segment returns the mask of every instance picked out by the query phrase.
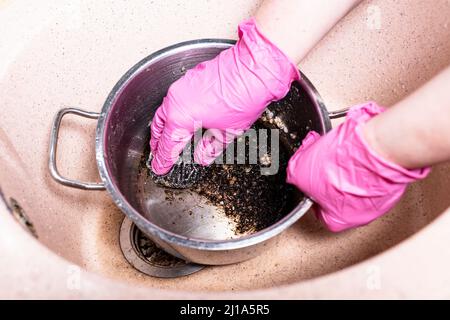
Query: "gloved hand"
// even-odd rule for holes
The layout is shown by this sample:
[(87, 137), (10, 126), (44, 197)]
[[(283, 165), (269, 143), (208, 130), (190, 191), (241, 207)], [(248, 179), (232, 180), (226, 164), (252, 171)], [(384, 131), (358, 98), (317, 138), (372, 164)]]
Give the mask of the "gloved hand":
[(204, 136), (197, 146), (194, 155), (194, 160), (203, 165), (209, 165), (236, 136), (241, 134), (256, 121), (270, 102), (281, 99), (288, 93), (292, 81), (301, 79), (296, 66), (286, 55), (259, 32), (254, 20), (250, 19), (239, 24), (239, 41), (232, 47), (223, 51), (214, 59), (201, 63), (189, 71), (180, 79), (171, 85), (166, 96), (157, 111), (151, 125), (151, 138), (150, 145), (153, 156), (152, 169), (158, 175), (166, 174), (176, 161), (183, 148), (198, 128), (214, 129), (214, 138)]
[(315, 132), (310, 132), (304, 140), (302, 145), (289, 162), (287, 172), (287, 181), (295, 185), (318, 204), (316, 214), (330, 230), (336, 232), (366, 224), (387, 212), (397, 203), (409, 183), (426, 177), (430, 170), (429, 168), (413, 170), (408, 170), (386, 160), (374, 153), (364, 140), (361, 129), (366, 121), (385, 110), (372, 102), (351, 108), (345, 122), (322, 137)]

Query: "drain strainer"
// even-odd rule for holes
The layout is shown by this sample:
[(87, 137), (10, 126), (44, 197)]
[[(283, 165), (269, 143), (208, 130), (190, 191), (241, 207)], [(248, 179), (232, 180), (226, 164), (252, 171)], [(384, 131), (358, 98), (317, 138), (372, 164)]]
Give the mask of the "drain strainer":
[(167, 278), (173, 278), (188, 275), (202, 270), (205, 266), (186, 262), (167, 253), (161, 249), (141, 231), (135, 225), (129, 218), (125, 217), (122, 223), (120, 234), (120, 246), (126, 260), (135, 268), (143, 273), (154, 277)]

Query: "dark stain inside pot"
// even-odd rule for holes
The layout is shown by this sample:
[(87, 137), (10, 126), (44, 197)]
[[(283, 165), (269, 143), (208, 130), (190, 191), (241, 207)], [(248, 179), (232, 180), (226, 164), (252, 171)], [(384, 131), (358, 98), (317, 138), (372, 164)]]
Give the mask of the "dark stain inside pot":
[[(286, 183), (286, 169), (288, 157), (284, 148), (280, 147), (279, 162), (279, 171), (273, 175), (261, 175), (262, 160), (265, 164), (266, 159), (258, 159), (257, 164), (249, 164), (246, 160), (246, 164), (214, 164), (203, 168), (202, 178), (193, 184), (189, 189), (208, 199), (215, 207), (222, 208), (228, 218), (236, 222), (236, 234), (252, 233), (263, 229), (275, 223), (287, 214), (291, 208), (288, 204), (294, 188)], [(148, 178), (151, 179), (150, 169), (144, 164), (150, 152), (146, 151), (143, 157), (141, 167), (147, 171)], [(160, 186), (166, 189), (166, 201), (172, 201), (174, 196), (170, 188)], [(271, 157), (270, 152), (267, 157)]]
[[(300, 133), (288, 131), (282, 119), (278, 117), (279, 111), (294, 107), (293, 102), (299, 98), (299, 90), (294, 87), (282, 101), (272, 103), (252, 128), (256, 129), (279, 129), (280, 138), (279, 151), (279, 168), (276, 174), (270, 175), (261, 174), (261, 168), (270, 164), (271, 155), (270, 138), (271, 131), (267, 130), (268, 134), (266, 156), (258, 157), (256, 164), (249, 164), (248, 150), (249, 140), (245, 138), (246, 150), (245, 164), (237, 164), (236, 157), (234, 164), (213, 164), (208, 167), (201, 167), (201, 178), (190, 186), (189, 190), (197, 193), (204, 197), (213, 205), (222, 209), (227, 217), (236, 223), (235, 234), (242, 234), (254, 233), (272, 225), (281, 219), (292, 210), (296, 192), (294, 188), (286, 183), (286, 167), (291, 154), (298, 148), (301, 140), (309, 128)], [(147, 147), (143, 155), (141, 163), (141, 170), (145, 170), (148, 178), (158, 183), (159, 179), (155, 180), (154, 175), (146, 165), (149, 155), (149, 148)], [(162, 188), (166, 188), (166, 201), (173, 199), (172, 189), (160, 184)], [(237, 153), (236, 144), (234, 144), (235, 156)], [(225, 153), (223, 159), (225, 163)]]
[[(288, 157), (283, 148), (280, 148), (279, 157), (279, 168), (277, 173), (273, 175), (267, 175), (261, 174), (261, 167), (267, 166), (270, 162), (271, 155), (269, 151), (266, 156), (258, 157), (256, 164), (249, 164), (248, 157), (246, 159), (246, 164), (224, 164), (222, 165), (214, 164), (207, 168), (203, 177), (195, 186), (193, 190), (201, 195), (205, 197), (215, 205), (222, 208), (227, 216), (236, 222), (236, 233), (247, 233), (259, 231), (275, 223), (288, 213), (287, 206), (288, 200), (293, 190), (291, 186), (285, 183), (286, 177), (286, 168)], [(248, 139), (245, 144), (248, 146)], [(261, 127), (257, 124), (256, 128)]]

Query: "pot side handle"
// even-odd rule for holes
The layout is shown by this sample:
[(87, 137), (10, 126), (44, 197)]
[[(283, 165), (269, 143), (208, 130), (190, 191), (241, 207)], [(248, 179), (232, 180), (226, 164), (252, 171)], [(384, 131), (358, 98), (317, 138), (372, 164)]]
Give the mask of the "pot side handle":
[(72, 114), (83, 117), (91, 119), (99, 119), (99, 113), (95, 112), (90, 112), (86, 111), (76, 108), (64, 108), (59, 111), (54, 118), (51, 131), (49, 153), (49, 162), (48, 162), (50, 173), (53, 179), (59, 183), (66, 186), (86, 190), (105, 190), (105, 185), (102, 183), (96, 183), (84, 182), (76, 180), (69, 179), (62, 176), (58, 171), (56, 163), (56, 155), (59, 131), (61, 122), (63, 118), (66, 114)]
[(343, 109), (342, 109), (334, 111), (328, 113), (330, 119), (335, 119), (339, 118), (344, 117), (346, 116), (349, 110), (349, 108), (345, 108)]

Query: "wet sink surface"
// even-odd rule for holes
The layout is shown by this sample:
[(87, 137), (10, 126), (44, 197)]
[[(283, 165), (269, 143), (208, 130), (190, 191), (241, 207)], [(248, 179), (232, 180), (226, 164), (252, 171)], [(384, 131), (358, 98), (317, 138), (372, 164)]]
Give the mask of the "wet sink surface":
[[(65, 188), (53, 182), (49, 176), (47, 166), (47, 153), (51, 119), (61, 107), (73, 106), (98, 111), (115, 83), (126, 70), (149, 53), (171, 44), (190, 39), (209, 37), (234, 38), (236, 24), (251, 13), (260, 1), (241, 1), (237, 4), (220, 1), (199, 1), (197, 15), (189, 14), (189, 2), (181, 1), (149, 5), (143, 2), (130, 7), (118, 1), (86, 3), (64, 1), (57, 7), (50, 1), (43, 1), (25, 12), (18, 1), (0, 2), (0, 20), (7, 21), (6, 27), (16, 30), (14, 39), (5, 38), (0, 52), (5, 58), (0, 63), (0, 96), (2, 100), (0, 123), (0, 185), (7, 201), (15, 198), (33, 223), (40, 242), (67, 260), (100, 275), (151, 288), (218, 291), (237, 291), (246, 289), (271, 288), (321, 276), (347, 267), (384, 251), (412, 235), (427, 225), (450, 206), (447, 190), (450, 186), (449, 165), (437, 166), (429, 178), (411, 187), (399, 205), (386, 216), (366, 227), (339, 234), (333, 234), (325, 230), (310, 213), (279, 237), (274, 246), (255, 259), (231, 266), (209, 267), (195, 274), (177, 279), (159, 279), (146, 276), (132, 268), (123, 257), (119, 245), (119, 231), (123, 216), (105, 192), (87, 192)], [(387, 1), (372, 1), (360, 8), (330, 34), (300, 66), (317, 88), (331, 111), (371, 99), (388, 106), (419, 86), (450, 62), (450, 28), (448, 24), (450, 4), (445, 0), (435, 2), (402, 0), (394, 3)], [(98, 179), (94, 159), (93, 141), (95, 122), (69, 118), (63, 121), (58, 160), (62, 172), (67, 176), (92, 181)], [(380, 10), (381, 26), (367, 25), (366, 20), (375, 11)], [(21, 19), (11, 19), (21, 11)], [(112, 9), (105, 13), (106, 4)], [(131, 19), (122, 19), (124, 13)]]

